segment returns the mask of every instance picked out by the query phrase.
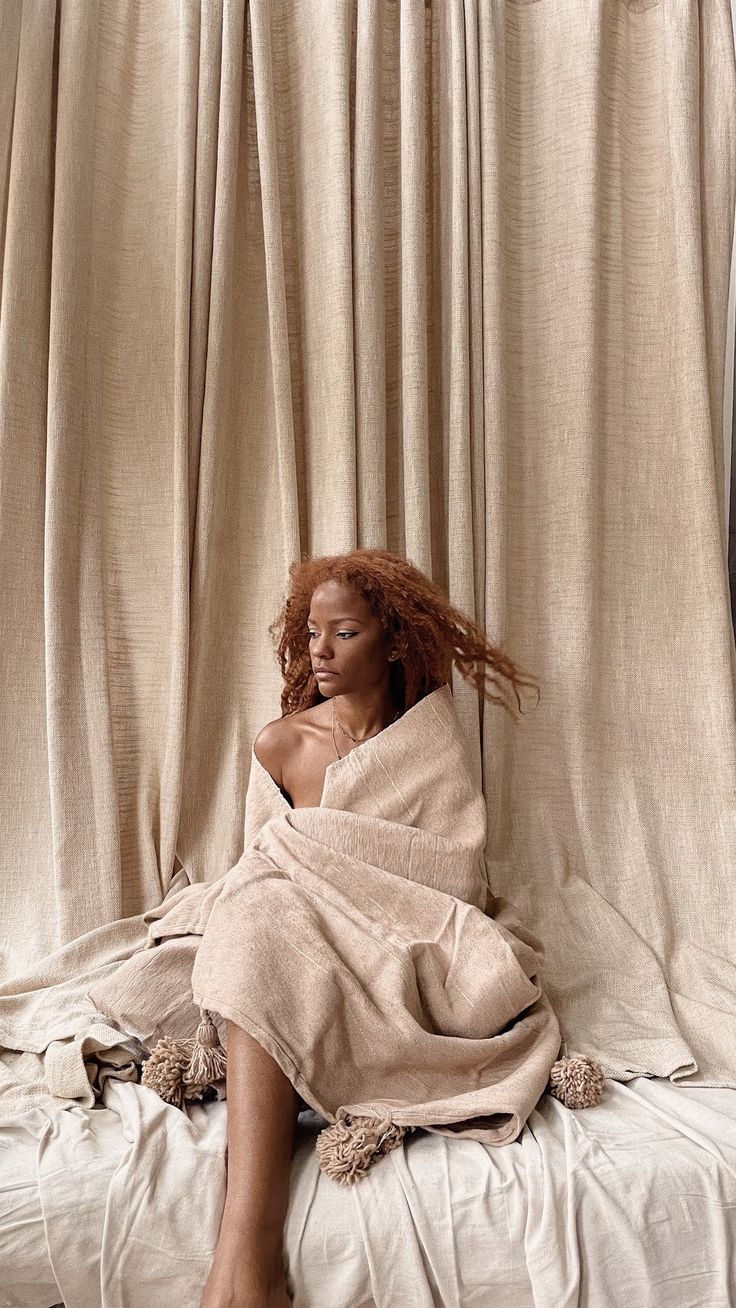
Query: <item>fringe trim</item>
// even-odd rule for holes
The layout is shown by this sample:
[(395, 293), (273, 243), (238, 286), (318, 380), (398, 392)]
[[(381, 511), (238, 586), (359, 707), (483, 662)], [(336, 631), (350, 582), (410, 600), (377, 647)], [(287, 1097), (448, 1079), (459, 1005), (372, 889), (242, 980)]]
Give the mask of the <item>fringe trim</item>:
[[(141, 1083), (154, 1090), (164, 1100), (182, 1109), (185, 1101), (201, 1100), (207, 1088), (226, 1077), (227, 1058), (210, 1012), (200, 1008), (200, 1021), (194, 1039), (179, 1040), (163, 1038), (156, 1043), (143, 1067)], [(382, 1118), (350, 1115), (343, 1112), (336, 1122), (319, 1134), (316, 1145), (320, 1168), (341, 1184), (352, 1184), (365, 1174), (373, 1161), (399, 1145), (404, 1136), (415, 1128), (396, 1125), (388, 1115)], [(551, 1068), (547, 1090), (568, 1108), (574, 1110), (594, 1106), (602, 1100), (605, 1080), (601, 1066), (597, 1061), (584, 1055), (574, 1053), (559, 1058)]]

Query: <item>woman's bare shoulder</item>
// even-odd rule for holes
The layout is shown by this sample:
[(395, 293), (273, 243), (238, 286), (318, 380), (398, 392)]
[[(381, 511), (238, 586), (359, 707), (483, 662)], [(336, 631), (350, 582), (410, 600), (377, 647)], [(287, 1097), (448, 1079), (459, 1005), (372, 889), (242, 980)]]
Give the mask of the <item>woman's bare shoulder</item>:
[(288, 719), (277, 719), (268, 723), (259, 731), (253, 743), (253, 751), (260, 764), (268, 771), (273, 779), (281, 786), (282, 780), (282, 766), (290, 733), (287, 725)]
[(302, 733), (306, 716), (311, 711), (307, 709), (268, 722), (258, 733), (253, 743), (253, 750), (257, 759), (279, 785), (282, 785), (282, 772), (284, 761), (293, 750)]

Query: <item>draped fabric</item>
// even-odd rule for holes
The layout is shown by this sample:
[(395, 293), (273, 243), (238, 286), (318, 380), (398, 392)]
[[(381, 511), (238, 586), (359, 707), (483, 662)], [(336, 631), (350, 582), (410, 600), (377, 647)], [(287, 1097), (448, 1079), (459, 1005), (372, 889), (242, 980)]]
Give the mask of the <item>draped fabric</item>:
[[(730, 587), (732, 624), (736, 633), (736, 233), (735, 229), (732, 251), (726, 341), (726, 362), (724, 408), (724, 448), (727, 467), (726, 488), (729, 508), (728, 562)], [(736, 0), (730, 0), (732, 24), (736, 43)]]
[[(509, 902), (488, 894), (483, 854), (487, 819), (483, 793), (471, 779), (466, 746), (450, 688), (445, 684), (409, 708), (400, 720), (327, 767), (320, 804), (295, 811), (254, 754), (247, 800), (247, 845), (239, 862), (221, 881), (190, 886), (144, 917), (145, 939), (124, 963), (95, 980), (87, 992), (98, 1014), (151, 1049), (161, 1036), (192, 1038), (203, 1013), (238, 1024), (262, 1044), (309, 1107), (342, 1128), (342, 1164), (357, 1163), (350, 1124), (365, 1146), (365, 1129), (382, 1122), (375, 1139), (397, 1127), (421, 1128), (501, 1146), (517, 1138), (548, 1085), (560, 1045), (560, 1028), (539, 983), (539, 942), (517, 921)], [(329, 1175), (338, 1161), (327, 1138), (321, 1164)], [(0, 1034), (8, 1006), (0, 1000)]]
[[(729, 598), (723, 424), (726, 317), (736, 178), (736, 77), (730, 0), (434, 0), (187, 0), (12, 2), (0, 6), (0, 659), (0, 913), (6, 978), (83, 933), (158, 905), (180, 865), (193, 882), (220, 877), (240, 856), (250, 745), (258, 727), (278, 713), (279, 675), (266, 629), (283, 599), (288, 564), (300, 555), (385, 544), (429, 571), (542, 686), (518, 725), (456, 681), (457, 704), (488, 799), (491, 879), (546, 945), (544, 982), (571, 1046), (599, 1055), (611, 1074), (697, 1075), (707, 1084), (736, 1084), (735, 677)], [(626, 1058), (631, 1030), (651, 1043), (643, 1069)]]

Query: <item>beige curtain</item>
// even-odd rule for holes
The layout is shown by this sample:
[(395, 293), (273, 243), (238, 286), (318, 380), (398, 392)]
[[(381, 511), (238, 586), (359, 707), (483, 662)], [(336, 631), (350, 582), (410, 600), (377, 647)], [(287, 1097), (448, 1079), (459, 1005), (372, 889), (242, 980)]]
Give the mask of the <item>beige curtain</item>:
[(0, 8), (0, 614), (2, 618), (0, 841), (4, 976), (87, 930), (158, 904), (180, 862), (194, 881), (220, 877), (240, 856), (250, 741), (278, 709), (279, 678), (266, 630), (281, 601), (289, 561), (303, 554), (387, 544), (432, 573), (542, 685), (542, 702), (516, 726), (458, 684), (458, 702), (488, 798), (490, 875), (545, 941), (545, 981), (571, 1046), (594, 1052), (614, 1076), (642, 1072), (736, 1086), (736, 736), (726, 540), (722, 418), (726, 311), (736, 176), (736, 80), (729, 0), (250, 0), (63, 0), (7, 0)]
[[(732, 248), (726, 334), (726, 358), (724, 408), (724, 452), (726, 493), (729, 527), (728, 552), (732, 625), (736, 633), (736, 460), (734, 454), (736, 447), (736, 229)], [(736, 0), (730, 0), (732, 24), (736, 44)]]

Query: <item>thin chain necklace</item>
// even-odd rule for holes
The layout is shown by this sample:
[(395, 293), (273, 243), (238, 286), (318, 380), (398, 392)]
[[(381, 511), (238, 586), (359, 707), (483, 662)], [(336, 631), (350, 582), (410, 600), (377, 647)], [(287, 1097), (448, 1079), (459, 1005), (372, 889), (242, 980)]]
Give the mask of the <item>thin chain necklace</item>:
[[(332, 706), (332, 737), (335, 750), (338, 760), (346, 756), (340, 754), (337, 744), (335, 734), (336, 725), (343, 733), (346, 736), (356, 744), (364, 743), (361, 739), (354, 737), (343, 725), (340, 721), (337, 714), (335, 699), (333, 698), (331, 702)], [(400, 714), (400, 709), (398, 709), (390, 725), (397, 720)], [(372, 734), (376, 735), (380, 734), (380, 731)], [(367, 737), (364, 740), (370, 739), (374, 737)]]

